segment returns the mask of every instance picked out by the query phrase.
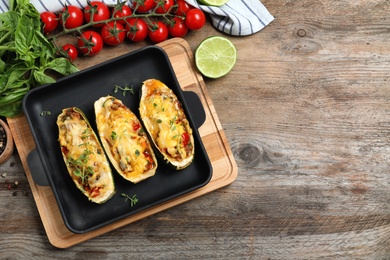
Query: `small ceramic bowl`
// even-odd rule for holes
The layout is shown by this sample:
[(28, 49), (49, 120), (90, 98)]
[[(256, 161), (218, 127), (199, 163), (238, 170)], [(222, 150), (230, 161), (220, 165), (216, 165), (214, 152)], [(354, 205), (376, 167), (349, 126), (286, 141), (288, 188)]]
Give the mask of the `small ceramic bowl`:
[[(14, 144), (11, 131), (10, 130), (7, 124), (7, 123), (0, 119), (0, 128), (1, 126), (4, 130), (5, 131), (0, 131), (0, 134), (4, 134), (2, 133), (5, 132), (6, 140), (5, 144), (4, 142), (0, 140), (0, 146), (3, 145), (5, 145), (4, 151), (3, 149), (0, 149), (0, 165), (7, 161), (10, 157), (12, 154), (14, 150)], [(4, 137), (0, 138), (3, 139), (3, 138)]]

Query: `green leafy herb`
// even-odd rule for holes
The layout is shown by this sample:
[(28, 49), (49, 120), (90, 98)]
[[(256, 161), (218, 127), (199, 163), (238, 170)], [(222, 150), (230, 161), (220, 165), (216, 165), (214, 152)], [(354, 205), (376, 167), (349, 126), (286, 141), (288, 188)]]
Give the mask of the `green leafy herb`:
[(132, 86), (130, 87), (129, 88), (126, 84), (125, 87), (120, 87), (122, 86), (115, 85), (114, 93), (116, 93), (120, 90), (122, 91), (122, 95), (125, 96), (126, 94), (126, 92), (130, 92), (130, 94), (134, 95), (134, 90)]
[(55, 82), (55, 77), (49, 76), (50, 70), (66, 76), (79, 70), (65, 58), (56, 56), (56, 48), (53, 43), (47, 40), (41, 31), (41, 27), (40, 14), (30, 2), (29, 0), (12, 0), (10, 3), (10, 10), (0, 14), (0, 116), (12, 117), (18, 115), (22, 110), (22, 101), (25, 94), (34, 87)]
[(89, 155), (93, 153), (92, 151), (87, 148), (88, 144), (89, 143), (84, 143), (86, 144), (83, 144), (86, 148), (82, 154), (77, 158), (76, 159), (72, 158), (68, 158), (68, 164), (75, 169), (74, 170), (73, 172), (76, 176), (80, 178), (82, 182), (84, 185), (87, 181), (89, 176), (94, 174), (93, 168), (92, 167), (88, 165), (89, 157)]
[(49, 111), (42, 111), (40, 114), (40, 116), (44, 117), (45, 116), (50, 116), (51, 114), (51, 112)]
[(172, 130), (176, 130), (176, 124), (175, 126), (176, 119), (176, 115), (174, 118), (170, 120), (170, 127)]
[(116, 132), (112, 131), (111, 135), (111, 139), (114, 140), (118, 137), (117, 136)]
[(126, 133), (127, 129), (125, 129), (122, 131), (123, 132), (118, 134), (114, 131), (112, 131), (111, 135), (111, 139), (114, 140), (119, 140), (123, 137), (121, 136), (126, 136)]
[(82, 133), (82, 134), (81, 138), (84, 139), (85, 139), (89, 138), (91, 134), (91, 130), (88, 128), (86, 128)]
[(131, 207), (135, 206), (135, 205), (138, 201), (137, 196), (136, 198), (136, 194), (135, 194), (131, 197), (128, 195), (124, 193), (122, 193), (121, 196), (124, 197), (125, 197), (125, 202), (130, 201), (130, 205)]

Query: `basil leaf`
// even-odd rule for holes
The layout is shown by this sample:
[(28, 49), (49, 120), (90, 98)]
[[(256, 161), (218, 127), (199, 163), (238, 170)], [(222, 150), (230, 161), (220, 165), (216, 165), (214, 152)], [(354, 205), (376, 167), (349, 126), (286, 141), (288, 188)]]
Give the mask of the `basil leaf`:
[(10, 103), (16, 102), (22, 100), (25, 94), (27, 94), (28, 90), (29, 89), (20, 89), (20, 90), (7, 94), (9, 95), (4, 95), (0, 97), (0, 103), (2, 106), (12, 104)]
[(48, 60), (55, 58), (55, 50), (53, 46), (46, 38), (42, 33), (38, 32), (36, 32), (32, 41), (32, 44), (39, 54), (40, 59), (41, 57), (41, 63), (42, 61), (42, 60), (46, 62)]
[(28, 52), (32, 42), (34, 35), (34, 31), (30, 28), (32, 21), (26, 16), (21, 16), (19, 19), (18, 25), (17, 25), (15, 33), (15, 44), (16, 50), (19, 55), (23, 56), (27, 55)]
[(45, 74), (44, 71), (34, 71), (33, 74), (33, 76), (39, 85), (44, 85), (46, 84), (55, 83), (55, 79)]
[(9, 12), (0, 13), (0, 21), (2, 21), (3, 22), (0, 30), (3, 31), (15, 30), (15, 29), (17, 26), (19, 18), (19, 14), (13, 11), (9, 11)]
[(4, 105), (0, 105), (0, 113), (2, 116), (9, 117), (13, 117), (19, 114), (22, 110), (22, 99), (9, 104)]
[(79, 71), (68, 59), (61, 57), (53, 60), (48, 63), (47, 62), (47, 67), (63, 75), (68, 75)]
[(40, 14), (30, 2), (30, 0), (9, 0), (10, 11), (0, 14), (0, 116), (14, 116), (22, 111), (21, 106), (23, 97), (32, 88), (37, 86), (55, 82), (56, 73), (64, 75), (68, 75), (78, 71), (77, 67), (64, 58), (56, 58), (56, 48), (54, 44), (48, 40), (42, 32)]
[(6, 88), (13, 85), (14, 83), (15, 82), (21, 79), (24, 79), (24, 74), (29, 70), (26, 68), (21, 67), (23, 66), (14, 66), (8, 70), (6, 74), (8, 75), (8, 81), (6, 85)]
[(0, 72), (3, 72), (5, 69), (6, 64), (5, 63), (1, 58), (0, 61)]

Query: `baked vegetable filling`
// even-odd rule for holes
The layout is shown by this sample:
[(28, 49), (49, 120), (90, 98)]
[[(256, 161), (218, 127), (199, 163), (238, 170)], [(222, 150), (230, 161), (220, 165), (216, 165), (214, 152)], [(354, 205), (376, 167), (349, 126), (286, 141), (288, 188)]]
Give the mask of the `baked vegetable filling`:
[(159, 81), (151, 79), (144, 82), (140, 107), (140, 111), (141, 117), (148, 131), (159, 150), (163, 153), (168, 160), (182, 163), (186, 165), (191, 162), (194, 152), (193, 133), (181, 104), (172, 90)]
[(153, 175), (157, 167), (157, 162), (155, 158), (147, 136), (138, 119), (121, 101), (113, 97), (109, 96), (99, 99), (95, 104), (96, 120), (100, 137), (108, 155), (111, 161), (121, 175), (125, 178), (135, 183)]
[(109, 199), (115, 192), (114, 182), (108, 161), (100, 144), (95, 134), (89, 124), (84, 117), (81, 111), (76, 108), (67, 108), (58, 116), (57, 123), (59, 131), (59, 140), (62, 154), (70, 175), (78, 188), (92, 201), (97, 203), (101, 203)]

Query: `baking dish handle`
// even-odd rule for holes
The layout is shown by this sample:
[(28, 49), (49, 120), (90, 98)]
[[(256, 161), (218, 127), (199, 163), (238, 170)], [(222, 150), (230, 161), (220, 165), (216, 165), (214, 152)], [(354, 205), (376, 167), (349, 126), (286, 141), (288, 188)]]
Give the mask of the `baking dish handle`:
[(184, 96), (186, 104), (188, 105), (190, 111), (196, 127), (199, 128), (202, 126), (206, 119), (206, 116), (204, 108), (202, 103), (199, 97), (195, 92), (191, 91), (183, 91)]
[(40, 186), (49, 186), (49, 184), (44, 168), (43, 168), (41, 160), (36, 149), (34, 149), (28, 154), (27, 159), (27, 161), (30, 171), (32, 177), (35, 183)]

